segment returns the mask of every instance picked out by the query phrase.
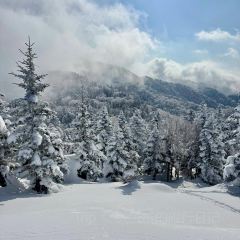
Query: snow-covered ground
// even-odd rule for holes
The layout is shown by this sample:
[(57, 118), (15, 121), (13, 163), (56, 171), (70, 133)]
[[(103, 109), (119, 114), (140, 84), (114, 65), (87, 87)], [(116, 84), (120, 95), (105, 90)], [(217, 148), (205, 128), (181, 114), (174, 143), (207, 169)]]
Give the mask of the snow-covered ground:
[(22, 194), (14, 194), (12, 189), (0, 189), (0, 240), (7, 240), (33, 240), (37, 239), (46, 240), (101, 240), (139, 240), (190, 239), (199, 240), (207, 239), (211, 240), (240, 239), (240, 199), (227, 193), (225, 188), (221, 185), (213, 187), (200, 187), (189, 182), (185, 182), (181, 184), (167, 184), (159, 182), (135, 182), (126, 185), (119, 183), (105, 183), (91, 184), (85, 183), (65, 186), (60, 193), (48, 195)]

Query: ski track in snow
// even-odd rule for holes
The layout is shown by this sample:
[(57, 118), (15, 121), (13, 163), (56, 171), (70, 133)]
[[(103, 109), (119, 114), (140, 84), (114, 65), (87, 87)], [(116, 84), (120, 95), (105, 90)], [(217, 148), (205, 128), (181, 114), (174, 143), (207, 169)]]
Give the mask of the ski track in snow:
[[(196, 191), (184, 190), (179, 190), (179, 192), (187, 194), (200, 198), (202, 200), (203, 200), (211, 202), (216, 205), (220, 207), (231, 211), (240, 215), (240, 209), (235, 208), (227, 204), (214, 199), (206, 196), (200, 195), (202, 194), (197, 194)], [(204, 193), (206, 192), (201, 192)]]

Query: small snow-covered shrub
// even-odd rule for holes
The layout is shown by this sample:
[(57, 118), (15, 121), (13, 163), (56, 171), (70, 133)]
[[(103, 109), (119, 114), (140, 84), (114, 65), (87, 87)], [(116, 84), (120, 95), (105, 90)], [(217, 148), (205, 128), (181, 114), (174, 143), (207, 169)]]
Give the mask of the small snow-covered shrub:
[(236, 154), (236, 155), (228, 157), (226, 163), (224, 170), (224, 179), (229, 182), (232, 181), (234, 185), (239, 186), (240, 186), (240, 154)]

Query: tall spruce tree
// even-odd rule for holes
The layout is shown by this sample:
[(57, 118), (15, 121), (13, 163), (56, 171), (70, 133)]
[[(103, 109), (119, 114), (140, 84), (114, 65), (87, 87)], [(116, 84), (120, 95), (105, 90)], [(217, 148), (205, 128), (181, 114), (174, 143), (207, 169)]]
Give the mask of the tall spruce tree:
[(147, 142), (147, 146), (145, 150), (145, 158), (143, 162), (144, 170), (147, 174), (152, 176), (153, 180), (155, 180), (157, 175), (158, 174), (162, 172), (162, 164), (164, 160), (163, 157), (161, 150), (162, 138), (159, 130), (157, 126), (155, 125), (149, 137)]
[(222, 140), (221, 130), (221, 126), (219, 122), (220, 120), (218, 115), (212, 112), (210, 112), (207, 116), (204, 124), (200, 134), (200, 158), (201, 178), (206, 182), (213, 185), (219, 183), (223, 180), (223, 175), (224, 155), (225, 155), (224, 148), (224, 144)]
[(29, 179), (31, 188), (40, 193), (46, 193), (56, 191), (58, 190), (58, 183), (62, 183), (64, 174), (67, 172), (67, 167), (65, 163), (65, 159), (63, 154), (61, 136), (57, 128), (50, 123), (54, 117), (55, 113), (51, 111), (46, 102), (39, 101), (40, 94), (49, 85), (41, 82), (47, 75), (38, 75), (35, 70), (34, 60), (38, 57), (33, 51), (33, 47), (34, 43), (31, 43), (30, 38), (26, 44), (27, 49), (24, 53), (21, 49), (20, 51), (25, 58), (17, 63), (18, 69), (18, 73), (9, 73), (12, 75), (21, 80), (21, 83), (16, 83), (17, 85), (25, 90), (25, 98), (17, 101), (16, 112), (18, 113), (14, 131), (8, 136), (8, 142), (15, 150), (14, 159), (18, 162), (20, 166), (17, 170), (18, 177)]
[(225, 134), (224, 134), (226, 142), (226, 157), (227, 155), (226, 163), (224, 169), (224, 179), (229, 182), (233, 182), (232, 183), (237, 186), (240, 186), (240, 133), (240, 106), (239, 106), (234, 109), (234, 110), (232, 114), (227, 118), (225, 126)]
[(91, 181), (97, 181), (100, 179), (99, 178), (103, 177), (102, 170), (103, 163), (106, 159), (105, 155), (100, 151), (96, 145), (96, 139), (94, 129), (92, 125), (92, 118), (89, 113), (87, 106), (84, 102), (82, 102), (81, 111), (81, 116), (79, 120), (80, 129), (80, 138), (78, 143), (79, 144), (74, 147), (76, 148), (75, 153), (76, 151), (77, 156), (79, 156), (80, 165), (80, 169), (78, 169), (78, 176), (86, 180)]
[(97, 137), (97, 144), (98, 148), (102, 151), (104, 155), (107, 155), (107, 146), (108, 142), (112, 135), (112, 125), (111, 120), (109, 116), (107, 107), (105, 105), (100, 111), (98, 115), (96, 131)]
[(147, 131), (145, 121), (142, 119), (140, 110), (136, 109), (134, 113), (130, 120), (130, 126), (132, 137), (133, 144), (135, 145), (135, 149), (140, 157), (139, 166), (140, 167), (144, 158), (144, 150), (146, 146), (147, 136)]
[(140, 157), (137, 151), (136, 152), (136, 147), (134, 143), (133, 142), (133, 135), (129, 125), (123, 112), (124, 111), (121, 111), (118, 117), (119, 127), (121, 130), (123, 134), (124, 138), (124, 150), (127, 151), (132, 162), (135, 166), (137, 168), (138, 165), (139, 167), (139, 161)]
[(119, 126), (119, 125), (118, 121), (116, 121), (113, 128), (113, 133), (107, 144), (107, 161), (105, 164), (104, 172), (106, 177), (111, 179), (113, 181), (127, 181), (136, 175), (136, 171), (137, 169), (136, 165), (131, 158), (131, 154), (126, 150), (126, 145), (124, 137), (122, 130)]
[(224, 135), (226, 143), (225, 150), (226, 148), (226, 156), (229, 156), (237, 154), (240, 150), (240, 126), (240, 106), (239, 106), (235, 108), (234, 109), (231, 115), (226, 119), (226, 121), (224, 125)]

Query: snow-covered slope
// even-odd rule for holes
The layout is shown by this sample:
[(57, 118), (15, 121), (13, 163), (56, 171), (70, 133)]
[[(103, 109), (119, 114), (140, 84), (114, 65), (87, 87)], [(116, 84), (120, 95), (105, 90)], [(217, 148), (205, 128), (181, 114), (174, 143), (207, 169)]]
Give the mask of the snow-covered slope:
[(240, 203), (239, 198), (230, 195), (220, 188), (198, 188), (190, 184), (172, 185), (156, 182), (133, 182), (127, 185), (119, 183), (78, 184), (65, 186), (63, 192), (46, 196), (9, 193), (10, 189), (0, 189), (0, 239), (9, 240), (48, 239), (55, 240), (79, 240), (83, 239), (120, 240), (137, 240), (192, 239), (196, 240), (209, 239), (222, 239), (235, 240), (240, 239)]

